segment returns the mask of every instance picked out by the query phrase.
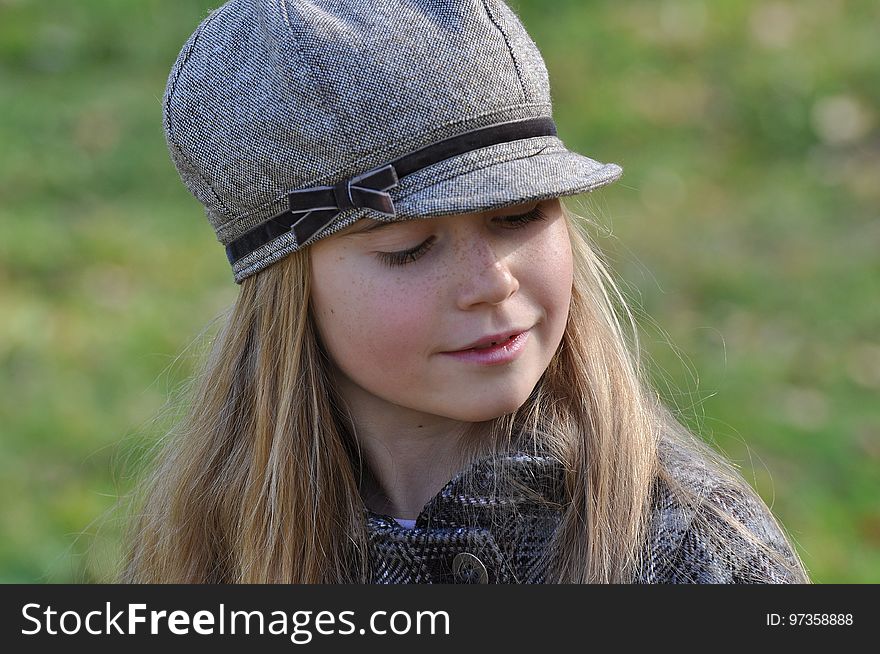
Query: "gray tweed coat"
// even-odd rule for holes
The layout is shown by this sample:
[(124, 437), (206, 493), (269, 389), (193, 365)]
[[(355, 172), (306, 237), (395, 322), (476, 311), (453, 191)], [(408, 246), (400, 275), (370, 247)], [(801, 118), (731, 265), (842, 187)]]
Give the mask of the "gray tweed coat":
[[(382, 584), (407, 583), (501, 583), (528, 584), (545, 583), (546, 572), (553, 555), (549, 539), (560, 522), (563, 466), (552, 457), (521, 452), (503, 455), (514, 484), (498, 479), (494, 458), (481, 459), (470, 467), (472, 483), (466, 486), (464, 471), (452, 479), (423, 508), (413, 529), (401, 526), (391, 517), (366, 510), (373, 582)], [(635, 574), (635, 583), (799, 583), (798, 579), (715, 517), (714, 522), (694, 521), (694, 511), (685, 509), (667, 487), (658, 480), (654, 487), (650, 532), (641, 569)], [(660, 455), (679, 480), (722, 504), (747, 526), (756, 537), (793, 562), (797, 559), (761, 500), (731, 486), (712, 473), (710, 467), (671, 449)], [(717, 529), (722, 537), (711, 536)]]

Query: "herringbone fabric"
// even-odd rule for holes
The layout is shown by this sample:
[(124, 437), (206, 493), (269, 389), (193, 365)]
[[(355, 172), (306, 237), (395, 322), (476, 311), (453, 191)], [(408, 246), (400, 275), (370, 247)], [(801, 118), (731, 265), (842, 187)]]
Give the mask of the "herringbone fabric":
[[(550, 539), (558, 526), (564, 502), (561, 464), (550, 456), (521, 453), (505, 454), (502, 463), (510, 478), (500, 479), (496, 476), (499, 458), (484, 458), (451, 480), (422, 510), (413, 529), (401, 526), (391, 517), (366, 510), (374, 584), (474, 583), (472, 578), (454, 570), (456, 558), (464, 553), (476, 557), (486, 569), (488, 583), (538, 584), (547, 582), (547, 570), (556, 555)], [(708, 513), (686, 508), (666, 485), (658, 480), (654, 488), (652, 518), (642, 566), (631, 580), (638, 583), (798, 583), (798, 579), (721, 520)], [(687, 465), (687, 457), (665, 456), (664, 465), (677, 465), (676, 477), (705, 497), (711, 497), (743, 523), (757, 538), (794, 563), (796, 557), (761, 500), (712, 474), (710, 465)]]

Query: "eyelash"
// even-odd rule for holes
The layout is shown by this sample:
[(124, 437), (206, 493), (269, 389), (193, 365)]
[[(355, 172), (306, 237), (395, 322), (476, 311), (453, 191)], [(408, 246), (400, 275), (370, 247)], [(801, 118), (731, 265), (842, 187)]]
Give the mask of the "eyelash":
[[(412, 249), (405, 251), (389, 253), (381, 252), (377, 253), (380, 260), (384, 263), (390, 266), (400, 266), (415, 261), (427, 252), (431, 247), (437, 238), (432, 236), (421, 244)], [(509, 229), (519, 229), (530, 223), (539, 221), (546, 220), (547, 216), (541, 210), (539, 206), (528, 213), (514, 216), (509, 216), (502, 218), (502, 222), (507, 224)]]

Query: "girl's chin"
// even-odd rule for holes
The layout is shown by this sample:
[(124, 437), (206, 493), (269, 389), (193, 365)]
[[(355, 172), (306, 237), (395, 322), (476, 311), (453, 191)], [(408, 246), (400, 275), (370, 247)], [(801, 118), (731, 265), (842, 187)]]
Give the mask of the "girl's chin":
[(501, 401), (497, 398), (491, 403), (482, 403), (471, 400), (453, 407), (449, 407), (448, 417), (465, 422), (482, 422), (494, 419), (513, 412), (520, 408), (527, 398), (511, 397)]

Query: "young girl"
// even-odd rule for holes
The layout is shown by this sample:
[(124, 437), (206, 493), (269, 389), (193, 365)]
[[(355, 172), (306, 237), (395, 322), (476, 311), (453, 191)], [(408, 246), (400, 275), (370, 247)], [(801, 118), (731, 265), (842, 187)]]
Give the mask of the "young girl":
[(184, 46), (170, 75), (164, 102), (165, 131), (172, 158), (185, 184), (204, 205), (241, 289), (196, 386), (190, 413), (171, 436), (142, 494), (124, 579), (135, 582), (440, 583), (714, 583), (807, 582), (803, 566), (765, 505), (735, 471), (677, 422), (646, 382), (637, 347), (630, 347), (616, 313), (627, 308), (582, 220), (560, 201), (615, 181), (623, 171), (568, 150), (556, 134), (544, 61), (515, 14), (500, 0), (232, 0), (208, 16)]

